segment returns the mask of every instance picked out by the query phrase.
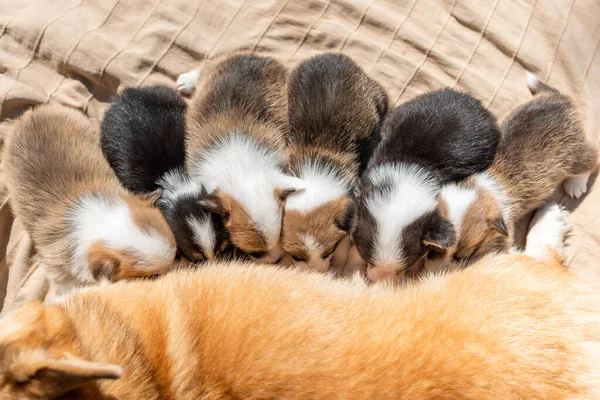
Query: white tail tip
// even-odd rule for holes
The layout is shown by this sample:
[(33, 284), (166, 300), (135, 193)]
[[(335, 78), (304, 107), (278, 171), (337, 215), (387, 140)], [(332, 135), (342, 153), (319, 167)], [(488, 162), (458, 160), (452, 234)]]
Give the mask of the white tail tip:
[(526, 78), (527, 84), (530, 90), (534, 93), (538, 92), (541, 88), (540, 82), (536, 76), (532, 73), (528, 71), (526, 71), (527, 78), (526, 76)]

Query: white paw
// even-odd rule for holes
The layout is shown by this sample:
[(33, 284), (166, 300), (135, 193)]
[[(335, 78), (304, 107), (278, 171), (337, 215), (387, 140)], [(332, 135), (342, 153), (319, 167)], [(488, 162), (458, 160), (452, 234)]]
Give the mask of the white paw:
[(543, 257), (548, 248), (552, 248), (560, 254), (564, 255), (564, 244), (565, 238), (571, 228), (568, 219), (568, 212), (564, 211), (557, 203), (548, 203), (541, 207), (537, 210), (531, 223), (529, 232), (527, 238), (525, 253), (535, 257)]
[(177, 90), (182, 93), (189, 94), (193, 93), (198, 82), (199, 72), (198, 70), (194, 70), (180, 75), (177, 79)]
[(572, 198), (578, 199), (580, 197), (587, 191), (587, 185), (589, 174), (578, 175), (569, 177), (563, 182), (563, 186), (566, 193)]

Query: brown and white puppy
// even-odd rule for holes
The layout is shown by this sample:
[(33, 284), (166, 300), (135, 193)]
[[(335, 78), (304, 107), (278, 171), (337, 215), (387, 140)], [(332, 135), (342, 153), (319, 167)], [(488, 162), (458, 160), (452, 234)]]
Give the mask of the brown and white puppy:
[(571, 98), (540, 82), (532, 74), (528, 74), (527, 83), (532, 93), (536, 95), (533, 99), (517, 108), (502, 122), (501, 127), (503, 135), (494, 161), (489, 170), (458, 184), (447, 185), (442, 190), (440, 196), (446, 207), (457, 232), (457, 241), (455, 246), (447, 252), (446, 256), (465, 263), (490, 252), (507, 250), (513, 245), (514, 225), (521, 218), (538, 207), (549, 198), (561, 182), (567, 194), (577, 199), (585, 192), (589, 175), (597, 167), (598, 151), (587, 138), (576, 105)]
[(347, 56), (340, 54), (322, 54), (304, 61), (291, 73), (288, 86), (290, 137), (289, 144), (290, 160), (288, 171), (303, 181), (305, 190), (287, 197), (282, 230), (282, 243), (284, 251), (292, 257), (298, 267), (312, 269), (323, 272), (328, 270), (331, 262), (345, 264), (348, 257), (349, 246), (338, 246), (343, 240), (350, 241), (348, 233), (352, 224), (355, 192), (361, 170), (361, 161), (368, 158), (369, 150), (377, 140), (382, 120), (387, 110), (387, 97), (381, 86), (369, 77)]
[(121, 282), (112, 286), (82, 289), (46, 306), (36, 301), (0, 318), (0, 399), (168, 399), (273, 398), (297, 399), (366, 398), (435, 400), (440, 399), (599, 399), (600, 391), (600, 289), (571, 275), (561, 264), (562, 237), (565, 227), (560, 210), (549, 208), (535, 225), (547, 234), (534, 236), (527, 254), (496, 255), (486, 257), (471, 268), (443, 275), (431, 276), (402, 289), (333, 279), (325, 275), (236, 263), (214, 264), (198, 270), (171, 273), (153, 281)]
[(157, 274), (167, 271), (175, 257), (177, 249), (173, 235), (160, 211), (153, 206), (156, 196), (141, 197), (132, 195), (123, 187), (103, 156), (99, 144), (98, 134), (87, 118), (77, 110), (57, 105), (43, 105), (25, 113), (8, 139), (4, 153), (3, 168), (14, 213), (22, 222), (47, 268), (50, 280), (58, 295), (77, 286), (93, 284), (105, 279), (110, 281)]
[(221, 215), (233, 245), (258, 260), (271, 263), (279, 261), (283, 255), (280, 240), (283, 206), (286, 197), (301, 188), (301, 180), (284, 174), (284, 169), (287, 163), (286, 140), (289, 130), (287, 100), (287, 71), (279, 62), (272, 58), (249, 53), (236, 53), (205, 61), (198, 73), (198, 89), (189, 106), (187, 116), (186, 167), (189, 174), (200, 182), (209, 194), (201, 201), (202, 205)]

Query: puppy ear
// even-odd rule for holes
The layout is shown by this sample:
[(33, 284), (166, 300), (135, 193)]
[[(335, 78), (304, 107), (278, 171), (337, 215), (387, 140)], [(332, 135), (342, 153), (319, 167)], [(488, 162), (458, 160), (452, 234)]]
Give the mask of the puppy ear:
[(154, 205), (158, 202), (162, 195), (163, 190), (160, 188), (158, 188), (151, 192), (138, 195), (139, 198), (144, 201), (152, 205)]
[(230, 211), (226, 208), (225, 203), (221, 197), (217, 192), (213, 192), (215, 193), (208, 194), (201, 199), (197, 203), (204, 208), (210, 212), (220, 215), (224, 219), (229, 218)]
[(343, 231), (348, 233), (351, 229), (353, 225), (356, 213), (356, 207), (355, 203), (350, 199), (347, 203), (345, 208), (342, 213), (337, 216), (335, 220), (335, 224), (337, 228)]
[[(48, 309), (42, 302), (30, 302), (19, 308), (3, 315), (0, 322), (0, 379), (8, 389), (7, 393), (34, 392), (40, 398), (56, 398), (91, 381), (99, 379), (118, 379), (124, 374), (120, 366), (93, 362), (80, 358), (75, 354), (76, 344), (72, 342), (77, 340), (70, 322), (62, 310)], [(57, 343), (52, 339), (57, 337), (62, 339)]]
[(176, 269), (178, 265), (176, 261), (168, 263), (159, 263), (151, 265), (140, 266), (135, 259), (130, 256), (125, 252), (111, 249), (100, 242), (95, 242), (88, 248), (88, 259), (89, 267), (94, 277), (98, 281), (103, 278), (112, 282), (116, 282), (120, 280), (155, 276), (163, 274), (173, 269)]
[(88, 264), (91, 272), (95, 280), (98, 281), (104, 278), (114, 282), (121, 265), (121, 260), (117, 253), (102, 243), (100, 242), (95, 242), (88, 248)]
[(275, 196), (282, 201), (286, 199), (289, 195), (303, 191), (305, 188), (305, 184), (303, 180), (299, 178), (285, 175), (282, 175), (279, 181), (279, 185), (275, 190)]
[[(118, 379), (122, 377), (123, 373), (122, 368), (116, 365), (92, 362), (68, 354), (68, 358), (62, 359), (42, 358), (37, 360), (32, 357), (31, 362), (27, 365), (21, 365), (21, 367), (26, 367), (26, 373), (20, 376), (13, 375), (16, 379), (17, 384), (34, 384), (41, 389), (48, 398), (59, 396), (92, 381), (103, 379)], [(25, 372), (22, 368), (21, 372)]]
[(438, 252), (444, 252), (450, 248), (454, 243), (456, 239), (455, 229), (452, 223), (438, 214), (436, 213), (428, 225), (428, 228), (423, 239), (423, 245), (429, 247)]
[(507, 226), (503, 218), (499, 217), (489, 221), (490, 226), (497, 232), (506, 237), (510, 236), (509, 235)]

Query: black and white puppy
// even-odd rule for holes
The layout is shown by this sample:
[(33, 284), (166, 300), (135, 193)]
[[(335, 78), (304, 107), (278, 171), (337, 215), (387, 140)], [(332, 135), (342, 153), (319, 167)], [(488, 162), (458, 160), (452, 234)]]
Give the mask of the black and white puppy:
[(135, 193), (148, 193), (158, 190), (162, 192), (157, 204), (163, 213), (173, 232), (179, 249), (188, 258), (198, 261), (220, 257), (228, 247), (227, 235), (219, 217), (199, 204), (207, 192), (198, 181), (190, 179), (184, 169), (185, 155), (185, 123), (186, 103), (176, 92), (166, 87), (157, 86), (141, 88), (129, 88), (113, 101), (102, 121), (101, 147), (106, 158), (122, 183), (127, 189)]
[(360, 254), (368, 263), (367, 274), (371, 280), (398, 279), (421, 270), (425, 257), (431, 252), (442, 252), (455, 242), (454, 226), (448, 221), (447, 210), (437, 202), (441, 184), (457, 181), (484, 170), (492, 163), (500, 138), (500, 133), (495, 119), (478, 100), (468, 94), (448, 89), (444, 89), (422, 95), (398, 107), (389, 114), (382, 127), (382, 139), (373, 156), (362, 179), (353, 236), (354, 241)]

